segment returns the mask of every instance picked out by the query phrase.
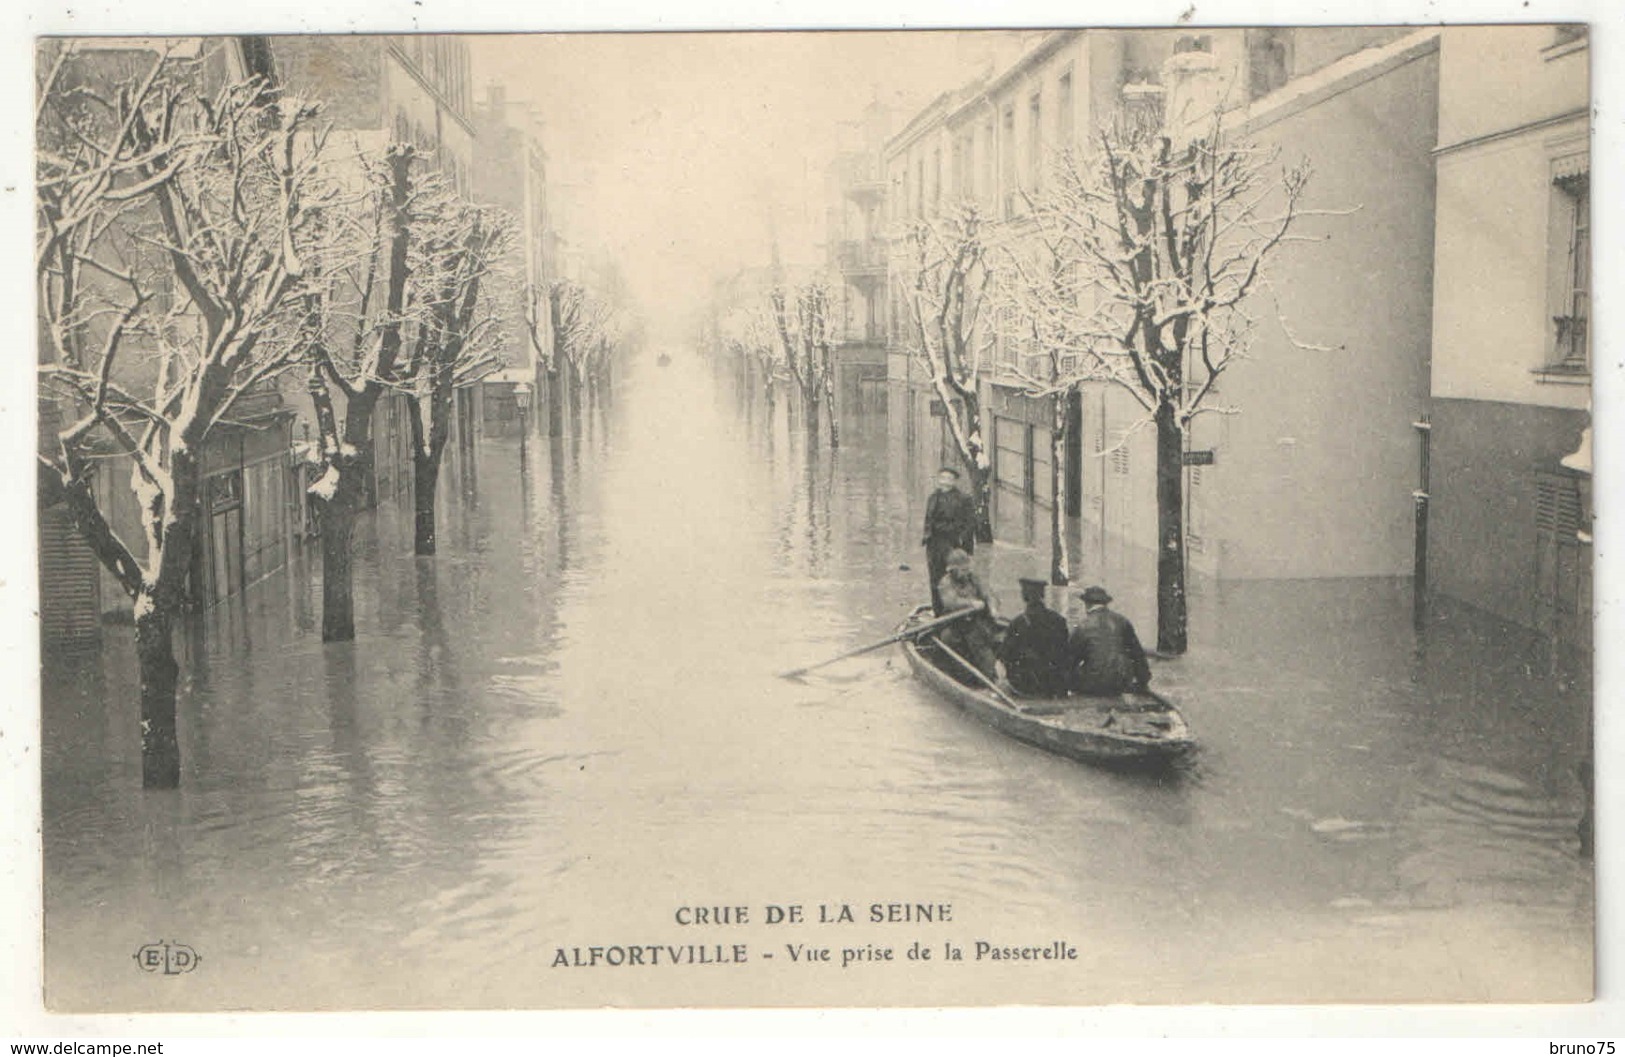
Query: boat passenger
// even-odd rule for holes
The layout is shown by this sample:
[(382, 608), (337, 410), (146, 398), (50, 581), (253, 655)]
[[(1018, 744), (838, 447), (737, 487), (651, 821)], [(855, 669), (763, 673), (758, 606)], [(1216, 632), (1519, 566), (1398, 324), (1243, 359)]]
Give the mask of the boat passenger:
[(999, 652), (1010, 685), (1018, 694), (1039, 697), (1053, 697), (1065, 695), (1070, 681), (1071, 655), (1067, 622), (1063, 617), (1045, 604), (1046, 583), (1043, 579), (1019, 578), (1021, 593), (1026, 606), (1023, 612), (1012, 619), (1006, 631)]
[(1073, 658), (1076, 664), (1074, 689), (1083, 694), (1094, 696), (1115, 696), (1128, 691), (1144, 691), (1150, 680), (1150, 672), (1145, 653), (1131, 622), (1126, 618), (1108, 608), (1112, 598), (1103, 587), (1091, 586), (1079, 594), (1086, 607), (1085, 617), (1072, 629), (1070, 640)]
[(947, 570), (947, 557), (956, 548), (970, 554), (975, 548), (976, 513), (975, 502), (956, 486), (960, 471), (946, 465), (938, 471), (935, 488), (928, 500), (924, 520), (922, 543), (927, 552), (928, 577), (934, 610), (937, 616), (947, 612), (940, 597), (939, 585)]
[[(945, 557), (946, 571), (937, 586), (943, 613), (979, 604), (982, 611), (967, 616), (948, 625), (940, 635), (943, 642), (954, 651), (970, 662), (990, 680), (996, 677), (996, 615), (993, 602), (972, 568), (970, 556), (963, 549), (953, 548)], [(963, 682), (974, 683), (976, 678), (968, 672), (953, 671)], [(958, 665), (950, 664), (950, 669), (958, 669)]]

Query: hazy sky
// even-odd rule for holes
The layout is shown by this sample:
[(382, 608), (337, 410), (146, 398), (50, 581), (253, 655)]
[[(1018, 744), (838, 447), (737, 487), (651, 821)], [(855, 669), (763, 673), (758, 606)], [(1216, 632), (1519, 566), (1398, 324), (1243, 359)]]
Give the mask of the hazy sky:
[(572, 244), (590, 251), (600, 247), (617, 258), (636, 297), (653, 317), (688, 311), (705, 300), (713, 276), (769, 260), (769, 211), (789, 262), (813, 260), (823, 222), (825, 170), (842, 143), (842, 123), (856, 120), (871, 98), (905, 92), (916, 106), (972, 74), (992, 34), (930, 33), (633, 34), (474, 37), (474, 82), (478, 97), (492, 79), (506, 83), (510, 100), (531, 100), (540, 112), (562, 233)]

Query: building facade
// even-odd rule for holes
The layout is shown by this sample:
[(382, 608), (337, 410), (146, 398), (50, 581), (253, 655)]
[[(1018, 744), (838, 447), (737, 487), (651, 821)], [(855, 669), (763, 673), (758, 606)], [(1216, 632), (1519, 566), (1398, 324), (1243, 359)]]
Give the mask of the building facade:
[(504, 87), (493, 83), (475, 109), (476, 130), (473, 193), (477, 201), (506, 210), (517, 226), (508, 267), (515, 280), (504, 293), (510, 322), (500, 354), (507, 366), (483, 381), (485, 431), (510, 434), (520, 427), (519, 397), (524, 396), (535, 409), (552, 407), (547, 395), (548, 375), (545, 366), (552, 356), (552, 332), (547, 291), (555, 270), (552, 260), (551, 214), (548, 203), (546, 161), (537, 115), (526, 106), (508, 100)]
[[(1398, 29), (1067, 30), (1044, 35), (1010, 66), (935, 100), (888, 142), (885, 155), (897, 225), (936, 217), (953, 202), (974, 201), (1008, 248), (1031, 238), (1030, 200), (1043, 192), (1056, 151), (1089, 150), (1093, 131), (1124, 107), (1165, 107), (1192, 70), (1206, 77), (1204, 102), (1225, 107), (1228, 134), (1280, 150), (1282, 163), (1306, 156), (1315, 172), (1305, 206), (1339, 215), (1305, 217), (1297, 230), (1319, 244), (1287, 246), (1273, 262), (1251, 359), (1224, 374), (1214, 401), (1238, 413), (1203, 417), (1192, 429), (1190, 444), (1212, 460), (1186, 469), (1187, 530), (1192, 568), (1220, 577), (1247, 578), (1408, 575), (1413, 566), (1412, 492), (1418, 487), (1416, 422), (1427, 410), (1433, 252), (1433, 149), (1438, 108), (1438, 32)], [(1075, 532), (1103, 552), (1110, 538), (1150, 547), (1156, 537), (1154, 434), (1131, 395), (1102, 383), (1090, 383), (1073, 399), (1061, 475)], [(986, 355), (981, 380), (998, 509), (1030, 513), (1050, 504), (1052, 396), (1033, 397), (1014, 377), (1026, 351), (1007, 312), (991, 301), (983, 313)], [(902, 246), (894, 245), (891, 282), (893, 406), (906, 416), (897, 431), (933, 436), (935, 406), (906, 328), (910, 278)]]
[[(205, 522), (197, 540), (189, 583), (190, 602), (201, 607), (221, 602), (286, 567), (296, 538), (299, 500), (292, 442), (293, 411), (275, 384), (263, 384), (235, 404), (231, 422), (215, 426), (201, 452)], [(103, 622), (129, 620), (134, 604), (113, 575), (99, 564), (60, 504), (39, 511), (38, 572), (43, 586), (40, 608), (42, 643), (52, 649), (98, 643)], [(171, 56), (196, 63), (196, 74), (206, 95), (228, 82), (252, 76), (274, 77), (263, 37), (215, 37), (175, 41)], [(143, 539), (142, 523), (131, 486), (132, 463), (109, 441), (96, 465), (93, 490), (113, 532), (126, 541)], [(129, 74), (131, 64), (157, 61), (155, 41), (138, 37), (75, 41), (71, 75), (91, 79)], [(54, 444), (56, 431), (79, 415), (70, 400), (42, 389), (39, 395), (39, 444)], [(131, 343), (124, 370), (141, 373), (157, 356), (139, 335)]]
[(1438, 181), (1431, 384), (1428, 576), (1432, 589), (1549, 636), (1560, 649), (1583, 662), (1591, 652), (1590, 427), (1590, 353), (1589, 46), (1583, 26), (1448, 27), (1441, 36), (1439, 129), (1435, 155)]
[(876, 99), (846, 131), (850, 142), (830, 167), (827, 178), (826, 269), (839, 279), (833, 291), (833, 322), (840, 411), (883, 408), (886, 373), (888, 271), (887, 194), (883, 148), (892, 128), (892, 108)]
[[(471, 57), (466, 39), (436, 35), (306, 35), (251, 38), (262, 54), (258, 61), (283, 85), (321, 101), (333, 128), (328, 147), (338, 165), (344, 153), (379, 156), (390, 143), (409, 142), (424, 153), (460, 196), (473, 197), (476, 134)], [(389, 392), (379, 401), (374, 420), (374, 482), (368, 493), (375, 500), (409, 496), (413, 481), (410, 409), (404, 394)], [(452, 474), (462, 476), (472, 455), (472, 437), (480, 432), (484, 409), (481, 385), (460, 387), (454, 399), (452, 441), (446, 452)], [(306, 424), (314, 422), (314, 411), (301, 383), (286, 387), (286, 397)]]

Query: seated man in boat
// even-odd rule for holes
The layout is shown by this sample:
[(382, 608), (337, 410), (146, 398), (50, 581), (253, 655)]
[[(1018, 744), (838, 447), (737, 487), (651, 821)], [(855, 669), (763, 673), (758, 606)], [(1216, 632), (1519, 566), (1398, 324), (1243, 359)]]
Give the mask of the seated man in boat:
[(1019, 581), (1025, 606), (1025, 610), (1010, 621), (999, 654), (1011, 687), (1019, 694), (1036, 697), (1057, 697), (1066, 694), (1070, 682), (1071, 654), (1066, 620), (1045, 604), (1045, 580), (1020, 577)]
[[(981, 605), (981, 611), (962, 618), (948, 625), (940, 634), (941, 641), (960, 656), (971, 663), (990, 680), (996, 677), (996, 648), (997, 626), (993, 603), (971, 566), (971, 557), (963, 550), (955, 547), (946, 555), (946, 571), (937, 586), (944, 614), (970, 606)], [(976, 685), (979, 681), (950, 658), (947, 667), (950, 672), (967, 684)]]
[(1085, 695), (1112, 697), (1128, 691), (1144, 691), (1150, 680), (1150, 671), (1144, 650), (1130, 621), (1108, 608), (1112, 598), (1101, 586), (1091, 586), (1080, 594), (1086, 608), (1085, 616), (1071, 632), (1070, 643), (1076, 664), (1074, 689)]

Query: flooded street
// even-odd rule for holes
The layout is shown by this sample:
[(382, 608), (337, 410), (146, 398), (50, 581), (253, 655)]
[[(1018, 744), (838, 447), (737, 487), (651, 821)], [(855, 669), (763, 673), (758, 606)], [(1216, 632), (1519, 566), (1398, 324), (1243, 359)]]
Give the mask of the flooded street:
[[(46, 673), (43, 737), (47, 1003), (56, 1010), (519, 1007), (613, 1004), (964, 1004), (989, 991), (1042, 1003), (1578, 999), (1590, 991), (1591, 866), (1578, 841), (1588, 700), (1551, 689), (1531, 646), (1465, 609), (1441, 610), (1420, 644), (1411, 629), (1409, 584), (1392, 580), (1197, 583), (1189, 656), (1155, 666), (1155, 686), (1179, 702), (1202, 748), (1188, 770), (1158, 778), (1098, 771), (1003, 738), (930, 695), (886, 649), (787, 682), (773, 674), (885, 635), (925, 592), (918, 530), (932, 462), (900, 448), (880, 409), (845, 421), (840, 452), (810, 461), (782, 427), (772, 437), (686, 349), (666, 368), (634, 363), (610, 410), (579, 439), (482, 440), (476, 475), (445, 483), (440, 556), (411, 557), (411, 509), (385, 505), (357, 534), (357, 642), (323, 647), (314, 555), (201, 616), (189, 643), (181, 701), (182, 789), (142, 793), (130, 628), (109, 628), (102, 651)], [(561, 950), (621, 944), (747, 945), (746, 964), (634, 967), (556, 965)], [(1045, 517), (1028, 537), (1001, 511), (1001, 541), (976, 556), (1008, 613), (1018, 605), (1014, 576), (1046, 567)], [(1081, 551), (1080, 580), (1105, 579), (1145, 636), (1154, 625), (1149, 556)], [(131, 953), (159, 939), (191, 945), (203, 959), (196, 971), (175, 978), (135, 971)], [(852, 906), (854, 924), (767, 924), (764, 905)], [(974, 961), (978, 939), (999, 946), (1069, 944), (1074, 961)], [(870, 904), (951, 904), (951, 920), (871, 925)], [(751, 907), (743, 925), (680, 925), (679, 907)], [(893, 947), (896, 961), (839, 966), (840, 947)], [(834, 945), (835, 965), (792, 963), (785, 944)], [(939, 952), (931, 963), (902, 960), (915, 940)], [(939, 960), (949, 942), (967, 950), (963, 964)]]

